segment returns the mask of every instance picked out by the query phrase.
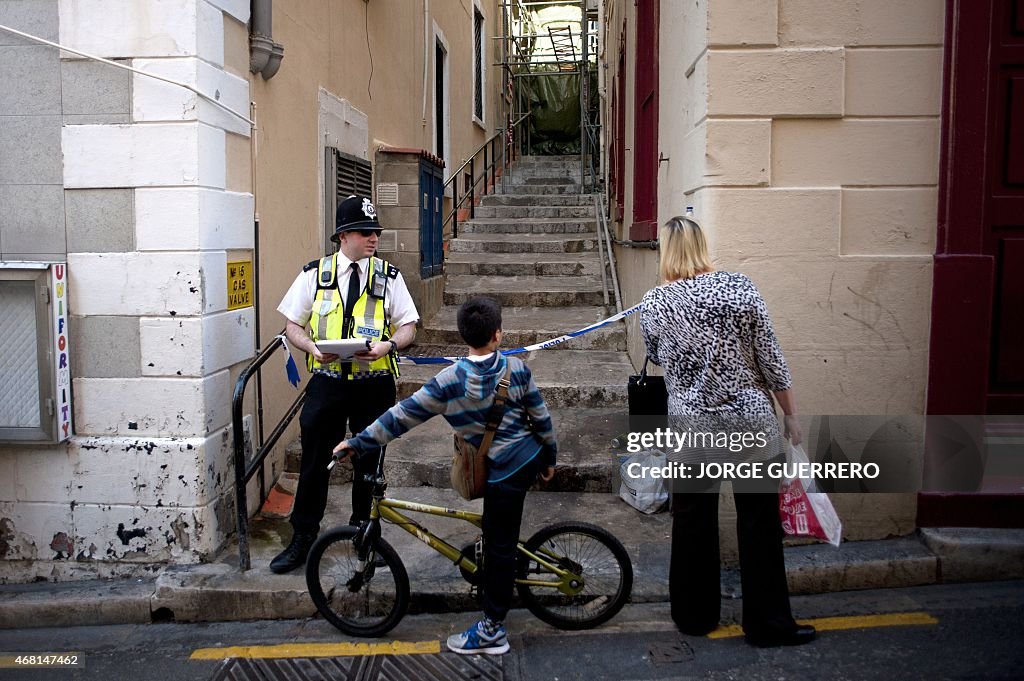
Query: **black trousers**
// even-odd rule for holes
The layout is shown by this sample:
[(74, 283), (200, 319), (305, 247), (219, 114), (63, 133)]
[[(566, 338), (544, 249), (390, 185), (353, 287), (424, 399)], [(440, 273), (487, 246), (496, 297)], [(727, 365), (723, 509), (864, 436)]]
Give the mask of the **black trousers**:
[(540, 454), (510, 477), (498, 483), (488, 483), (485, 490), (482, 528), (484, 543), (484, 568), (481, 592), (481, 603), (484, 614), (494, 621), (503, 621), (511, 606), (517, 560), (517, 549), (525, 498), (528, 490), (536, 480), (540, 465)]
[[(299, 479), (290, 521), (296, 533), (318, 533), (326, 506), (329, 483), (329, 473), (327, 469), (334, 447), (345, 438), (348, 427), (356, 435), (396, 403), (396, 388), (393, 376), (373, 377), (355, 380), (338, 379), (315, 373), (310, 379), (305, 402), (300, 415), (302, 454)], [(360, 463), (352, 457), (354, 472), (350, 525), (368, 519), (371, 504), (372, 484), (364, 481), (363, 476), (375, 471), (378, 456), (365, 456)]]
[[(719, 494), (716, 489), (706, 492), (673, 493), (673, 520), (669, 583), (671, 616), (683, 633), (701, 635), (713, 630), (719, 623), (721, 598), (718, 517)], [(752, 493), (736, 492), (737, 526), (742, 592), (742, 623), (744, 632), (755, 636), (792, 631), (797, 626), (791, 614), (782, 543), (783, 533), (779, 517), (777, 493)]]

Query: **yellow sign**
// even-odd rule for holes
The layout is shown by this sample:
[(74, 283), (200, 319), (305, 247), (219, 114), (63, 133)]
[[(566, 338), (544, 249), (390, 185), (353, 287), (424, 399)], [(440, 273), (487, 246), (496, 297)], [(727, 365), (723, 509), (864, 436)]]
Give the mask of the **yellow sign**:
[(247, 260), (243, 261), (227, 261), (227, 290), (228, 302), (227, 309), (231, 310), (253, 306), (253, 300), (252, 261)]

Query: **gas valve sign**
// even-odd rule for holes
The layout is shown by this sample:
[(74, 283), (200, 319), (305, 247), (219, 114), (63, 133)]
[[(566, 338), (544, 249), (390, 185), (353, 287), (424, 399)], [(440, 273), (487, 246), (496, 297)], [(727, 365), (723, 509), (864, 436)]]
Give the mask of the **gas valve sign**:
[(253, 306), (253, 300), (252, 261), (247, 260), (243, 261), (227, 261), (227, 288), (228, 302), (227, 309), (231, 310)]

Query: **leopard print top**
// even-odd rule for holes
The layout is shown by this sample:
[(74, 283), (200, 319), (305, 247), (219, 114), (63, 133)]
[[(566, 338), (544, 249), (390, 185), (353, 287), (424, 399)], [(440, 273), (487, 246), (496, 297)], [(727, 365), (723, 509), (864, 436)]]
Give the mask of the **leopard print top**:
[(669, 283), (648, 291), (642, 302), (640, 324), (648, 355), (653, 362), (663, 367), (668, 391), (668, 412), (701, 426), (720, 429), (725, 422), (730, 429), (757, 430), (778, 438), (779, 428), (771, 392), (791, 388), (792, 379), (772, 326), (765, 303), (752, 281), (743, 274), (716, 271)]

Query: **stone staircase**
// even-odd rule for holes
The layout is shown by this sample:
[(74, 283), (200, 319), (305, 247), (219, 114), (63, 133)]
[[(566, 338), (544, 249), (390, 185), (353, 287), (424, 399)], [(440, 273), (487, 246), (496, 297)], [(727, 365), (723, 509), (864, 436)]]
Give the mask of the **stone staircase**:
[[(456, 310), (465, 300), (478, 295), (492, 296), (503, 304), (504, 349), (520, 347), (559, 337), (614, 314), (614, 306), (606, 307), (598, 246), (598, 227), (592, 195), (578, 193), (579, 159), (575, 156), (523, 157), (493, 194), (483, 197), (472, 219), (460, 223), (458, 237), (452, 241), (447, 262), (443, 308), (431, 319), (425, 320), (414, 345), (403, 354), (427, 356), (461, 355), (466, 351), (456, 328)], [(544, 489), (562, 491), (610, 491), (614, 466), (608, 443), (625, 429), (627, 376), (633, 371), (627, 356), (625, 326), (620, 321), (553, 347), (520, 355), (529, 366), (551, 412), (560, 441), (559, 468), (555, 479)], [(448, 488), (452, 433), (444, 420), (436, 417), (389, 446), (387, 458), (388, 481), (399, 486), (429, 485)], [(409, 396), (445, 366), (402, 363), (398, 397)]]

